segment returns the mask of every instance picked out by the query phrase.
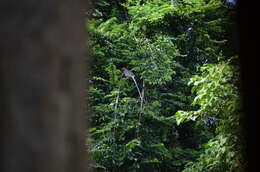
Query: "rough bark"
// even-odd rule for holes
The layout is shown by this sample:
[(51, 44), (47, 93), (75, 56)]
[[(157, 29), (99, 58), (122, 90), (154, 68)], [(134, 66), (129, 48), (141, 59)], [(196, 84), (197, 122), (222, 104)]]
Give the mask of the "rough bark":
[(0, 5), (0, 17), (1, 21), (0, 34), (0, 102), (1, 122), (0, 126), (1, 140), (1, 172), (86, 172), (86, 153), (84, 133), (85, 121), (83, 115), (83, 86), (83, 63), (82, 59), (84, 51), (86, 38), (84, 31), (84, 5), (78, 0), (68, 1), (70, 0), (26, 0), (22, 1), (16, 0), (1, 0)]

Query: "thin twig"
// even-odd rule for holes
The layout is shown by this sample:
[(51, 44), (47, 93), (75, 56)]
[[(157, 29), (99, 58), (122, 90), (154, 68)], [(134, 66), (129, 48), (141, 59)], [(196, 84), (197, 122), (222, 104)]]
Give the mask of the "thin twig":
[[(114, 113), (114, 122), (116, 122), (117, 116), (117, 108), (119, 101), (120, 92), (121, 86), (119, 82), (119, 86), (117, 95), (115, 104)], [(113, 141), (115, 142), (115, 128), (117, 127), (114, 127), (113, 135), (114, 139)], [(121, 80), (123, 76), (123, 74), (122, 74), (119, 81), (121, 81)]]
[(135, 76), (131, 76), (131, 77), (133, 80), (135, 84), (139, 94), (140, 99), (142, 102), (142, 96), (140, 90), (136, 81), (134, 77)]
[(145, 82), (143, 80), (142, 91), (141, 98), (142, 96), (141, 103), (141, 110), (143, 108), (144, 100), (145, 86)]

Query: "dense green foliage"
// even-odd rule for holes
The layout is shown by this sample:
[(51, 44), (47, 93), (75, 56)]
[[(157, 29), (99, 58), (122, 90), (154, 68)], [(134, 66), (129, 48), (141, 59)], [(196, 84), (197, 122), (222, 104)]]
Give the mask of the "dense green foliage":
[[(235, 55), (236, 51), (232, 46), (232, 40), (231, 36), (233, 10), (218, 0), (121, 0), (115, 1), (102, 0), (93, 2), (93, 10), (92, 17), (87, 25), (91, 38), (89, 42), (92, 51), (93, 69), (91, 74), (90, 105), (93, 114), (91, 120), (92, 127), (90, 131), (91, 136), (88, 140), (90, 147), (90, 152), (93, 158), (93, 168), (98, 171), (220, 171), (237, 171), (242, 170), (243, 162), (241, 155), (239, 123), (241, 111), (239, 104), (239, 78)], [(124, 73), (124, 68), (130, 70), (136, 76), (130, 77)]]
[(198, 93), (193, 102), (194, 105), (199, 105), (199, 109), (195, 111), (191, 111), (187, 112), (183, 111), (178, 111), (175, 116), (178, 124), (185, 121), (196, 120), (199, 122), (206, 121), (206, 123), (216, 123), (216, 136), (209, 141), (205, 146), (205, 152), (200, 157), (198, 162), (194, 163), (190, 163), (188, 168), (184, 170), (185, 172), (194, 171), (241, 171), (244, 167), (242, 153), (241, 151), (243, 143), (241, 141), (242, 138), (240, 128), (242, 113), (240, 102), (239, 91), (237, 87), (239, 70), (236, 66), (229, 64), (231, 63), (220, 62), (219, 64), (213, 65), (209, 64), (202, 67), (201, 66), (202, 76), (194, 76), (189, 83), (193, 85), (193, 90)]

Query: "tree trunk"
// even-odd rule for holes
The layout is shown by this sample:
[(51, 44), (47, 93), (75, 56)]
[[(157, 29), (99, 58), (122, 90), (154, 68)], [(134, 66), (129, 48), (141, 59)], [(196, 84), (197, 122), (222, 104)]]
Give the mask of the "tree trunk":
[(76, 0), (71, 1), (67, 0), (62, 1), (56, 0), (25, 0), (21, 1), (9, 0), (1, 0), (0, 5), (0, 17), (1, 21), (0, 32), (0, 106), (1, 118), (0, 131), (2, 140), (0, 144), (1, 152), (0, 172), (86, 172), (86, 168), (87, 164), (84, 131), (85, 122), (83, 115), (84, 96), (83, 87), (84, 68), (82, 59), (85, 46), (86, 37), (84, 31), (84, 4)]

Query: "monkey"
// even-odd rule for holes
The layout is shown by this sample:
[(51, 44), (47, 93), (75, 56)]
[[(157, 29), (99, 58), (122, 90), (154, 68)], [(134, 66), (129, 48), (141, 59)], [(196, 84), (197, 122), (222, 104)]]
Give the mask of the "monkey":
[(123, 70), (123, 75), (127, 77), (127, 78), (131, 78), (134, 82), (139, 94), (141, 100), (142, 102), (143, 98), (138, 85), (136, 81), (135, 76), (133, 72), (129, 70), (124, 67), (122, 68)]

